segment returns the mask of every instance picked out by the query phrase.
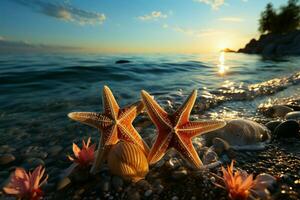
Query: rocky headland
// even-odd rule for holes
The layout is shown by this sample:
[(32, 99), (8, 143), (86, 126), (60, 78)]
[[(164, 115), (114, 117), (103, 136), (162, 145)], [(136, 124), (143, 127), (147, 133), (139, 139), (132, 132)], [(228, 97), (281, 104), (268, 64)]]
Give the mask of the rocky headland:
[(259, 39), (258, 40), (254, 39), (250, 40), (250, 41), (245, 47), (238, 50), (237, 52), (239, 53), (256, 54), (260, 54), (266, 56), (278, 55), (282, 56), (289, 55), (300, 55), (300, 30), (299, 30), (288, 33), (282, 34), (278, 34), (272, 33), (261, 35)]

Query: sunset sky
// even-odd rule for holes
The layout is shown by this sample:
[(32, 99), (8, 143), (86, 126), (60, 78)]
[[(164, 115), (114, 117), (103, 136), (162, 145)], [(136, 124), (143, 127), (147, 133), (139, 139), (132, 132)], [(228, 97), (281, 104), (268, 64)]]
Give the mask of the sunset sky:
[[(261, 11), (270, 0), (84, 0), (67, 0), (63, 1), (47, 0), (0, 0), (0, 51), (24, 51), (29, 49), (34, 50), (53, 51), (57, 50), (72, 51), (127, 53), (145, 53), (149, 52), (158, 53), (168, 52), (185, 53), (214, 52), (226, 47), (237, 49), (243, 46), (253, 37), (258, 37), (258, 19)], [(271, 0), (276, 8), (285, 3), (287, 0)]]

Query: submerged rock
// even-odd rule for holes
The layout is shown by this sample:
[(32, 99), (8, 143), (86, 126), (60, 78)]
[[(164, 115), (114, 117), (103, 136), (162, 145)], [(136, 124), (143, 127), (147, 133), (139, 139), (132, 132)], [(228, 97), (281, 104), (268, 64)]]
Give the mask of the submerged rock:
[(274, 135), (278, 138), (298, 137), (300, 136), (299, 131), (300, 130), (299, 123), (297, 121), (293, 120), (288, 120), (284, 122), (283, 122), (279, 125), (278, 125), (274, 131)]
[(222, 128), (217, 130), (203, 135), (204, 139), (205, 139), (208, 146), (212, 145), (213, 138), (220, 138), (225, 141), (235, 149), (250, 149), (248, 150), (256, 149), (260, 149), (264, 148), (263, 142), (269, 142), (270, 138), (270, 131), (265, 126), (250, 120), (244, 119), (234, 119), (227, 122), (226, 126)]
[(119, 60), (114, 63), (116, 64), (121, 64), (130, 63), (132, 61), (126, 60)]

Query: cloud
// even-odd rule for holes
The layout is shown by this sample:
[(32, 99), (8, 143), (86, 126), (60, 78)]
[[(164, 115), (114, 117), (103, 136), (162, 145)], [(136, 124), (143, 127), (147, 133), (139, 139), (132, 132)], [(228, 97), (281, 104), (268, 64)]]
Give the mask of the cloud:
[(177, 26), (172, 26), (164, 23), (163, 28), (168, 29), (168, 28), (176, 32), (182, 33), (190, 36), (197, 37), (205, 37), (219, 35), (224, 34), (224, 32), (222, 31), (211, 29), (205, 29), (199, 30), (191, 29), (182, 27), (175, 25)]
[(228, 22), (240, 22), (244, 21), (244, 19), (236, 17), (223, 17), (218, 19), (219, 21)]
[(156, 20), (163, 18), (167, 18), (169, 16), (166, 14), (164, 14), (160, 11), (155, 11), (151, 12), (152, 13), (146, 15), (140, 16), (137, 18), (143, 21)]
[(30, 8), (31, 9), (36, 12), (42, 13), (42, 14), (56, 18), (67, 22), (71, 22), (76, 23), (82, 25), (90, 25), (101, 24), (106, 20), (106, 16), (102, 13), (87, 11), (73, 6), (69, 3), (63, 2), (65, 3), (60, 3), (52, 1), (46, 2), (48, 1), (42, 0), (15, 0), (13, 1), (17, 3)]
[(212, 8), (212, 9), (216, 10), (225, 3), (225, 0), (194, 0), (195, 2), (204, 3), (211, 6)]
[(0, 53), (20, 52), (56, 52), (73, 51), (80, 50), (80, 48), (76, 47), (67, 46), (57, 45), (35, 44), (31, 44), (30, 42), (26, 41), (22, 41), (8, 40), (2, 37), (2, 39), (0, 39)]

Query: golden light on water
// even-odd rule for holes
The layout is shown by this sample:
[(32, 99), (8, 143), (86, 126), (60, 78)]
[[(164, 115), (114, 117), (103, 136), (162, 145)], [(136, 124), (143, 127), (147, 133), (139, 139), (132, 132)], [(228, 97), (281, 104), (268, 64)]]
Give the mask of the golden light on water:
[(219, 64), (217, 65), (218, 67), (218, 72), (220, 75), (224, 75), (228, 68), (227, 67), (225, 64), (225, 52), (221, 52), (219, 58)]

